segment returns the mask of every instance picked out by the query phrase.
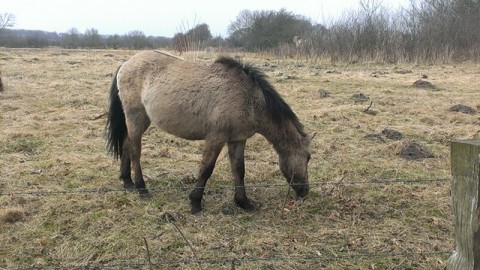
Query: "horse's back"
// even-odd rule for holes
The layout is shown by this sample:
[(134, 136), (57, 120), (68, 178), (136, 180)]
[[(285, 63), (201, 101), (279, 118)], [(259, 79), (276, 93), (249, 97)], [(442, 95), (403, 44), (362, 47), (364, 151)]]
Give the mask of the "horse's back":
[(117, 76), (117, 77), (121, 82), (124, 78), (129, 81), (132, 77), (137, 76), (145, 77), (145, 76), (152, 71), (151, 67), (157, 67), (166, 66), (176, 61), (185, 61), (180, 58), (162, 51), (144, 51), (134, 55), (124, 63), (121, 67)]
[(125, 108), (126, 107), (142, 107), (142, 96), (153, 88), (157, 88), (155, 91), (161, 90), (161, 88), (155, 86), (162, 77), (168, 76), (168, 72), (165, 72), (176, 62), (185, 62), (184, 60), (164, 52), (156, 51), (144, 51), (134, 55), (124, 63), (122, 65), (119, 69), (117, 75), (117, 80), (120, 98)]
[(119, 71), (118, 79), (121, 96), (123, 104), (135, 110), (144, 110), (152, 124), (173, 135), (192, 140), (204, 139), (214, 131), (229, 130), (229, 134), (223, 134), (229, 140), (237, 140), (246, 139), (254, 134), (252, 125), (253, 117), (246, 106), (245, 94), (238, 83), (227, 76), (224, 70), (217, 66), (205, 66), (189, 62), (167, 53), (156, 51), (146, 51), (135, 55), (124, 64)]

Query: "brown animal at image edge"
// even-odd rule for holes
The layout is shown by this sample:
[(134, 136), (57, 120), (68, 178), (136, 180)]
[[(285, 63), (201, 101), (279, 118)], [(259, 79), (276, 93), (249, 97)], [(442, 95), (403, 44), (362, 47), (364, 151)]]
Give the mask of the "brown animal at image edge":
[[(151, 124), (175, 136), (189, 140), (205, 140), (205, 147), (196, 185), (190, 194), (191, 212), (196, 214), (202, 210), (201, 204), (205, 186), (214, 169), (216, 161), (224, 145), (227, 144), (235, 191), (234, 200), (242, 209), (255, 210), (254, 206), (247, 197), (244, 185), (245, 168), (244, 155), (246, 140), (256, 133), (263, 135), (273, 146), (279, 156), (279, 164), (281, 172), (299, 197), (307, 196), (309, 190), (307, 165), (310, 158), (310, 139), (296, 115), (270, 83), (263, 72), (249, 64), (245, 64), (228, 57), (221, 57), (209, 66), (202, 66), (159, 51), (140, 52), (121, 65), (114, 76), (110, 92), (110, 103), (107, 127), (107, 137), (108, 149), (115, 157), (120, 159), (120, 177), (126, 189), (136, 189), (143, 196), (149, 196), (143, 177), (140, 162), (142, 135)], [(131, 174), (132, 168), (134, 173), (133, 182)]]

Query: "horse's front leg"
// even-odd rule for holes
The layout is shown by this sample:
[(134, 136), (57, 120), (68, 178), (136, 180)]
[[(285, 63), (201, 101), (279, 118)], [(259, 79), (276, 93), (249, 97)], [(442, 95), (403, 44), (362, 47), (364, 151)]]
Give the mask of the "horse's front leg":
[(206, 139), (205, 144), (205, 149), (203, 155), (202, 162), (200, 167), (199, 178), (195, 187), (192, 191), (189, 196), (191, 203), (191, 214), (197, 214), (202, 210), (201, 203), (204, 193), (205, 186), (214, 169), (216, 161), (223, 147), (224, 143), (223, 141), (218, 141)]
[(255, 210), (255, 207), (250, 201), (247, 197), (244, 184), (245, 168), (244, 155), (245, 145), (246, 141), (236, 142), (228, 143), (228, 151), (231, 167), (232, 174), (234, 179), (235, 197), (234, 199), (237, 205), (246, 210), (251, 211)]

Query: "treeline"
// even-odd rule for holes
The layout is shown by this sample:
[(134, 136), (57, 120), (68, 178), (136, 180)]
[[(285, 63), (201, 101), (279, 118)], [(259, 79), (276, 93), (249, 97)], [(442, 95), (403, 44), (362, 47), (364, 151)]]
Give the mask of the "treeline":
[(360, 9), (347, 13), (341, 18), (330, 25), (326, 34), (318, 36), (314, 34), (310, 37), (312, 41), (305, 49), (309, 54), (330, 56), (332, 60), (353, 61), (372, 60), (394, 62), (399, 60), (406, 61), (423, 61), (421, 62), (480, 60), (480, 7), (480, 1), (476, 0), (411, 0), (409, 6), (394, 12), (384, 8), (379, 0), (362, 0)]
[(147, 36), (141, 31), (132, 31), (124, 35), (101, 36), (95, 28), (87, 29), (83, 34), (73, 28), (62, 34), (35, 31), (0, 29), (0, 46), (9, 47), (34, 47), (61, 46), (67, 48), (83, 48), (144, 49), (160, 47), (174, 49), (181, 53), (185, 51), (193, 50), (197, 51), (212, 47), (240, 48), (247, 51), (268, 51), (279, 57), (296, 57), (314, 61), (318, 59), (329, 59), (333, 62), (342, 61), (350, 62), (369, 61), (387, 62), (406, 61), (423, 61), (421, 62), (480, 60), (480, 0), (410, 0), (410, 4), (397, 10), (388, 9), (382, 5), (382, 0), (359, 0), (359, 9), (347, 11), (340, 17), (324, 25), (315, 23), (310, 19), (283, 9), (278, 11), (254, 11), (244, 10), (229, 24), (227, 37), (213, 37), (207, 24), (199, 24), (192, 28), (175, 34), (172, 38)]
[(399, 61), (423, 61), (421, 62), (480, 60), (480, 0), (411, 0), (409, 5), (398, 10), (390, 10), (384, 7), (381, 0), (361, 0), (359, 9), (346, 11), (341, 17), (326, 25), (315, 24), (309, 19), (284, 10), (276, 11), (242, 11), (229, 26), (227, 42), (232, 45), (253, 51), (262, 51), (269, 50), (278, 56), (303, 57), (309, 59), (329, 58), (332, 62), (341, 61), (353, 62), (364, 61), (394, 62)]
[(169, 47), (171, 42), (171, 38), (163, 37), (146, 36), (142, 31), (136, 30), (123, 35), (102, 35), (94, 28), (87, 29), (84, 33), (79, 32), (76, 28), (71, 28), (65, 33), (50, 32), (35, 30), (19, 30), (3, 29), (0, 33), (0, 46), (15, 48), (42, 48), (52, 46), (62, 47), (72, 49), (82, 48), (89, 49), (102, 49), (106, 48), (121, 49), (143, 49), (163, 47)]

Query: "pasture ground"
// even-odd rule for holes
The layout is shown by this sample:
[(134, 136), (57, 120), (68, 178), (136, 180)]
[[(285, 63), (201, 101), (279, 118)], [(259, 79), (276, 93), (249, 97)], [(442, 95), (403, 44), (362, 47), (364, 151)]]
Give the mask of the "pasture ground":
[[(298, 115), (310, 133), (317, 132), (312, 144), (312, 159), (309, 166), (311, 193), (301, 204), (295, 202), (278, 170), (277, 156), (264, 138), (257, 135), (248, 141), (246, 153), (246, 182), (248, 195), (261, 207), (257, 213), (247, 213), (234, 206), (228, 160), (224, 151), (207, 186), (203, 214), (190, 216), (188, 197), (201, 156), (203, 142), (184, 141), (151, 127), (144, 136), (142, 162), (147, 185), (153, 194), (152, 200), (141, 200), (136, 194), (119, 191), (121, 184), (117, 178), (118, 163), (105, 153), (104, 131), (108, 92), (112, 74), (118, 66), (136, 52), (117, 50), (7, 49), (0, 50), (0, 67), (5, 90), (0, 96), (0, 268), (97, 269), (154, 268), (177, 269), (443, 269), (450, 253), (454, 248), (450, 188), (449, 141), (456, 139), (478, 138), (480, 133), (480, 114), (472, 115), (448, 111), (451, 106), (462, 103), (480, 111), (480, 65), (469, 63), (454, 65), (377, 64), (373, 63), (331, 65), (241, 53), (231, 55), (253, 63), (266, 71), (272, 82)], [(415, 160), (402, 158), (401, 152), (414, 142), (434, 157)], [(381, 134), (385, 128), (400, 131), (404, 136), (399, 140), (392, 140)], [(207, 64), (214, 61), (216, 55), (197, 53), (194, 60)], [(422, 77), (433, 84), (434, 88), (416, 88), (412, 84)], [(369, 99), (363, 102), (351, 96), (360, 92)], [(441, 180), (404, 182), (395, 179), (416, 180), (420, 179)]]

